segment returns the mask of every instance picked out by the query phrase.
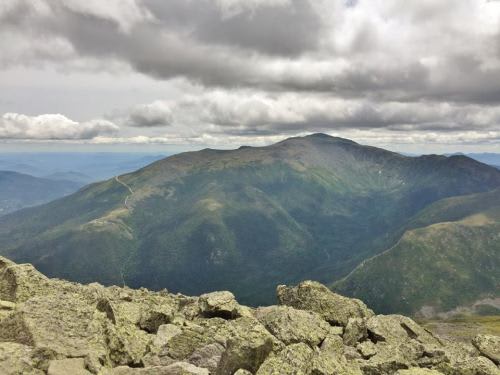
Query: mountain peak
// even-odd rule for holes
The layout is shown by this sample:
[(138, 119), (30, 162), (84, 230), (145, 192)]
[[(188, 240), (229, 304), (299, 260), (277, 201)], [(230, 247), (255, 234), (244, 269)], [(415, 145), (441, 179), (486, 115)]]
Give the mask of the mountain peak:
[(357, 143), (349, 139), (333, 136), (323, 133), (314, 133), (304, 136), (299, 136), (287, 138), (282, 141), (275, 143), (278, 144), (282, 144), (299, 142), (304, 141), (316, 142), (331, 143), (340, 143), (356, 145)]
[(325, 133), (313, 133), (311, 134), (306, 136), (303, 138), (316, 139), (326, 139), (332, 141), (340, 142), (353, 143), (353, 144), (357, 142), (355, 142), (349, 139), (330, 135)]

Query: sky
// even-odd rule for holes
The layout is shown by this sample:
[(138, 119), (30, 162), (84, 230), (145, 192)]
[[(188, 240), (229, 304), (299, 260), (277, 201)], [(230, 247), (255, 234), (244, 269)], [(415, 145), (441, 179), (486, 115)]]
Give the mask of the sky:
[(397, 151), (418, 153), (469, 152), (500, 152), (500, 1), (484, 0), (105, 0), (1, 0), (0, 8), (0, 150), (125, 150), (146, 151), (195, 149), (204, 147), (227, 148), (242, 145), (266, 145), (287, 137), (322, 132)]

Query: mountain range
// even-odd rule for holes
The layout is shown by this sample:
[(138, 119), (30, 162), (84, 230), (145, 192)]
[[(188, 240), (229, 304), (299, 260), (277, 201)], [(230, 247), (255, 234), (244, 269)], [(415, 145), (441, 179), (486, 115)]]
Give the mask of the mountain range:
[(500, 188), (489, 192), (455, 197), (441, 200), (424, 209), (407, 224), (405, 232), (396, 244), (384, 252), (364, 261), (344, 279), (334, 284), (335, 289), (356, 297), (364, 298), (378, 311), (385, 313), (392, 311), (406, 312), (423, 316), (432, 316), (437, 311), (450, 311), (461, 305), (462, 309), (474, 305), (473, 312), (486, 311), (500, 313), (500, 279), (499, 275), (500, 263)]
[(0, 170), (6, 170), (26, 174), (37, 177), (59, 180), (66, 180), (85, 183), (86, 184), (106, 179), (119, 174), (130, 172), (149, 164), (166, 156), (157, 154), (133, 152), (129, 153), (115, 152), (4, 152), (0, 154)]
[(22, 208), (43, 204), (76, 191), (85, 184), (80, 181), (72, 181), (64, 179), (41, 178), (11, 171), (0, 171), (0, 216), (13, 212)]
[[(327, 284), (349, 295), (361, 296), (380, 311), (417, 313), (423, 309), (441, 311), (452, 309), (477, 299), (498, 297), (499, 275), (490, 270), (499, 262), (498, 239), (499, 195), (500, 171), (465, 156), (430, 155), (410, 157), (323, 134), (293, 138), (265, 147), (241, 147), (235, 150), (203, 150), (170, 156), (136, 171), (87, 186), (76, 193), (42, 206), (26, 209), (0, 218), (0, 253), (18, 262), (30, 262), (47, 275), (76, 281), (146, 287), (195, 294), (222, 289), (232, 290), (243, 303), (255, 305), (273, 302), (275, 285), (313, 279)], [(437, 277), (445, 285), (462, 277), (460, 288), (431, 288)], [(420, 287), (431, 287), (428, 293), (409, 293)], [(412, 301), (401, 304), (401, 296)], [(474, 277), (480, 271), (484, 277)]]

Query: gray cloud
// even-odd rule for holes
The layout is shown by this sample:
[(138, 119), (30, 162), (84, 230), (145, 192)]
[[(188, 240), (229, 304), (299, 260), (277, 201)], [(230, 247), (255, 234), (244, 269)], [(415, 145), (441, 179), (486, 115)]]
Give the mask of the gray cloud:
[(500, 120), (500, 2), (459, 0), (444, 2), (413, 0), (403, 2), (396, 0), (132, 0), (38, 0), (5, 0), (0, 7), (0, 65), (5, 69), (21, 65), (34, 69), (61, 68), (67, 73), (74, 71), (116, 71), (118, 66), (160, 81), (184, 80), (189, 92), (173, 100), (158, 100), (123, 110), (121, 118), (112, 119), (132, 133), (130, 137), (153, 137), (157, 139), (193, 139), (199, 134), (234, 137), (288, 135), (303, 131), (321, 131), (342, 132), (346, 130), (421, 134), (432, 132), (451, 134), (459, 140), (467, 133), (473, 139), (495, 139)]
[(454, 0), (448, 3), (413, 1), (402, 3), (395, 1), (363, 1), (347, 4), (338, 0), (323, 0), (314, 2), (307, 0), (244, 1), (240, 0), (171, 0), (167, 2), (158, 0), (96, 1), (42, 1), (10, 0), (3, 10), (0, 39), (18, 39), (17, 47), (11, 46), (0, 60), (5, 64), (24, 62), (35, 64), (41, 61), (66, 62), (83, 59), (108, 60), (120, 60), (140, 72), (161, 79), (184, 77), (207, 86), (234, 87), (251, 87), (261, 90), (330, 92), (342, 97), (376, 97), (388, 100), (414, 100), (421, 97), (431, 100), (466, 101), (499, 103), (500, 91), (496, 83), (500, 78), (499, 49), (500, 27), (490, 14), (500, 14), (498, 4), (482, 1)]
[[(397, 132), (405, 131), (409, 133), (422, 132), (459, 133), (472, 130), (479, 132), (485, 136), (498, 128), (500, 121), (500, 107), (485, 107), (473, 104), (457, 104), (426, 102), (375, 102), (367, 100), (343, 99), (323, 94), (288, 93), (284, 94), (266, 94), (243, 90), (236, 91), (216, 90), (167, 101), (157, 101), (150, 104), (134, 107), (129, 112), (124, 124), (140, 127), (169, 124), (169, 134), (177, 134), (189, 137), (194, 133), (203, 133), (238, 136), (260, 135), (273, 136), (281, 134), (291, 135), (300, 132), (335, 131), (358, 130), (362, 131), (380, 129)], [(155, 121), (150, 120), (151, 115)]]
[(32, 61), (87, 58), (123, 61), (138, 71), (162, 79), (182, 77), (210, 86), (249, 87), (266, 90), (326, 91), (345, 97), (383, 96), (389, 100), (413, 100), (418, 97), (436, 100), (499, 102), (500, 96), (497, 83), (500, 76), (498, 42), (500, 38), (499, 22), (481, 19), (500, 13), (498, 4), (482, 1), (454, 0), (448, 3), (412, 1), (402, 4), (396, 1), (362, 1), (349, 4), (335, 0), (310, 1), (306, 0), (243, 1), (239, 0), (172, 0), (167, 2), (158, 0), (96, 1), (85, 2), (60, 0), (32, 2), (24, 0), (10, 1), (3, 11), (3, 38), (29, 36), (20, 47), (3, 57), (4, 64), (24, 59)]
[(138, 105), (131, 109), (125, 121), (126, 125), (138, 127), (153, 127), (170, 125), (172, 122), (172, 111), (168, 103), (157, 101), (149, 104)]

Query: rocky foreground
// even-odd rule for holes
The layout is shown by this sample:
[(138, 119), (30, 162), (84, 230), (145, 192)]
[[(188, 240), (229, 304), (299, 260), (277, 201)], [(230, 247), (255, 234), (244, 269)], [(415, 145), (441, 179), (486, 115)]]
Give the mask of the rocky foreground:
[(116, 287), (104, 287), (98, 284), (83, 285), (47, 278), (28, 264), (16, 264), (0, 257), (0, 374), (101, 375), (140, 375), (271, 374), (358, 375), (367, 374), (430, 375), (434, 374), (487, 375), (500, 374), (500, 336), (477, 336), (470, 345), (441, 340), (408, 318), (398, 315), (376, 315), (360, 301), (339, 296), (317, 282), (306, 281), (294, 287), (277, 286), (278, 305), (253, 309), (238, 304), (231, 292), (214, 292), (197, 297)]

